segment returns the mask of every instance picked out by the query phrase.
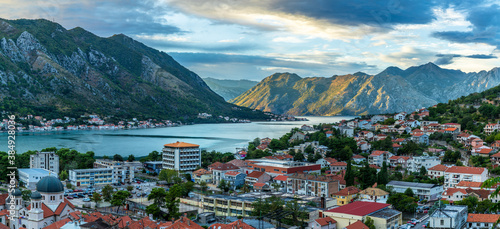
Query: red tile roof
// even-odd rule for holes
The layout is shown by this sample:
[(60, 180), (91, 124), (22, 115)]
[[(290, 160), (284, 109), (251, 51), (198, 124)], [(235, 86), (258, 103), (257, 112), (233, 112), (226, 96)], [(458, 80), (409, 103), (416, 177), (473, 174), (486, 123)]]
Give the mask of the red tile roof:
[(455, 131), (458, 129), (456, 128), (446, 128), (445, 131)]
[(338, 223), (335, 220), (330, 217), (324, 217), (326, 218), (321, 218), (314, 220), (321, 226), (326, 226), (328, 225)]
[(230, 163), (223, 163), (217, 164), (215, 163), (211, 165), (211, 169), (214, 170), (237, 170), (240, 169), (236, 166)]
[(330, 164), (332, 165), (330, 166), (347, 166), (347, 163), (343, 162), (335, 162)]
[(443, 171), (443, 172), (447, 170), (448, 168), (447, 166), (440, 164), (437, 165), (432, 167), (427, 170), (439, 171)]
[(383, 154), (388, 153), (388, 151), (384, 151), (376, 150), (377, 151), (373, 151), (372, 154), (369, 155), (369, 157), (379, 156)]
[(472, 174), (477, 174), (475, 175), (482, 174), (485, 170), (485, 168), (477, 167), (469, 167), (457, 166), (453, 166), (444, 171), (447, 173), (455, 173)]
[(366, 158), (360, 155), (355, 155), (351, 158), (361, 159), (365, 159)]
[(58, 229), (65, 225), (66, 223), (71, 222), (71, 219), (67, 218), (65, 219), (63, 219), (55, 222), (41, 229)]
[(463, 194), (467, 194), (467, 191), (465, 189), (457, 188), (449, 188), (443, 192), (443, 195), (448, 196), (450, 196), (454, 194), (454, 193), (461, 192)]
[(0, 223), (0, 229), (10, 229), (10, 228), (2, 223)]
[(357, 201), (356, 202), (350, 203), (349, 204), (326, 211), (327, 212), (331, 212), (347, 214), (360, 216), (364, 216), (369, 214), (387, 207), (391, 205), (390, 204), (386, 204), (373, 202)]
[(368, 225), (367, 227), (365, 224), (358, 220), (359, 221), (357, 221), (354, 223), (344, 228), (347, 229), (368, 229)]
[(475, 182), (465, 181), (461, 181), (455, 186), (465, 187), (472, 188), (470, 187), (475, 187), (480, 188), (482, 184), (482, 182)]
[(179, 148), (188, 148), (199, 147), (199, 145), (189, 143), (181, 142), (177, 141), (176, 143), (165, 144), (164, 146), (166, 147)]
[(257, 171), (252, 171), (251, 173), (247, 175), (247, 177), (258, 178), (262, 176), (265, 172)]
[(489, 154), (493, 149), (484, 148), (482, 149), (478, 152), (476, 153), (483, 154)]
[(342, 196), (347, 196), (356, 194), (360, 192), (361, 190), (356, 187), (352, 186), (348, 186), (350, 187), (347, 187), (343, 189), (338, 192), (333, 194), (333, 195)]
[(402, 146), (396, 143), (393, 143), (392, 147), (395, 148), (397, 148), (402, 147)]
[(257, 182), (252, 185), (255, 187), (262, 187), (266, 184), (264, 183)]
[(491, 155), (491, 157), (500, 158), (500, 152), (498, 152), (498, 153)]
[(467, 222), (471, 222), (472, 224), (473, 222), (480, 223), (495, 223), (498, 219), (500, 216), (499, 214), (475, 214), (469, 213), (467, 218)]
[(205, 169), (201, 168), (202, 169), (199, 169), (193, 172), (194, 175), (196, 176), (200, 176), (208, 174), (211, 174), (211, 172)]
[(235, 176), (239, 174), (240, 174), (240, 172), (234, 171), (228, 171), (230, 172), (226, 172), (225, 175), (228, 176)]
[(51, 216), (55, 215), (55, 213), (47, 206), (43, 203), (42, 204), (43, 215), (44, 219)]
[(240, 229), (255, 229), (255, 228), (247, 224), (240, 219), (234, 222), (227, 224), (217, 223), (210, 226), (209, 229), (235, 229), (233, 228)]
[(369, 167), (372, 168), (379, 169), (382, 168), (376, 165), (370, 164)]
[(0, 205), (4, 205), (6, 204), (6, 200), (9, 195), (8, 193), (4, 194), (0, 194)]
[(284, 181), (288, 181), (287, 180), (288, 177), (283, 175), (279, 175), (275, 177), (274, 180)]
[(7, 209), (3, 209), (5, 210), (0, 211), (0, 216), (9, 215), (9, 213)]

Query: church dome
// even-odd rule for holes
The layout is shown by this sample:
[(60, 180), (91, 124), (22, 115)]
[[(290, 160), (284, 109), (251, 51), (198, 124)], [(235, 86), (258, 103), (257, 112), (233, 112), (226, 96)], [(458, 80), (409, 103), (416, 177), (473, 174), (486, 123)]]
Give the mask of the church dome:
[(51, 176), (47, 176), (43, 178), (37, 183), (36, 188), (37, 191), (43, 193), (59, 193), (64, 191), (64, 187), (62, 183), (58, 178)]
[(22, 191), (20, 189), (16, 188), (12, 194), (14, 196), (22, 196)]
[(41, 194), (37, 191), (33, 192), (31, 195), (31, 199), (34, 200), (38, 200), (42, 198)]

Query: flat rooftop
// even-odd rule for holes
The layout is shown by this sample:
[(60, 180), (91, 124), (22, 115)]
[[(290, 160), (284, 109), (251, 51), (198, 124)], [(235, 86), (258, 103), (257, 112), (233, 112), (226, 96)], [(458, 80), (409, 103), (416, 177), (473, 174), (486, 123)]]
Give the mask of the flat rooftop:
[(250, 161), (260, 166), (280, 167), (281, 168), (290, 168), (302, 166), (306, 166), (315, 165), (315, 163), (300, 162), (292, 161), (279, 160), (269, 159), (251, 159), (247, 160)]
[(19, 172), (22, 172), (28, 174), (28, 175), (39, 176), (44, 177), (42, 176), (47, 176), (51, 175), (52, 176), (57, 177), (57, 174), (51, 171), (45, 169), (39, 168), (33, 168), (29, 169), (25, 168), (27, 169), (18, 169)]
[(385, 208), (372, 214), (370, 214), (370, 216), (379, 218), (388, 219), (389, 219), (398, 215), (402, 213), (401, 212), (394, 209), (389, 208)]
[(93, 168), (91, 169), (77, 169), (71, 170), (69, 171), (82, 172), (92, 172), (107, 171), (112, 170), (112, 168)]
[(424, 188), (433, 188), (438, 186), (440, 186), (435, 184), (419, 183), (413, 182), (395, 181), (391, 181), (386, 185), (397, 186), (411, 187)]

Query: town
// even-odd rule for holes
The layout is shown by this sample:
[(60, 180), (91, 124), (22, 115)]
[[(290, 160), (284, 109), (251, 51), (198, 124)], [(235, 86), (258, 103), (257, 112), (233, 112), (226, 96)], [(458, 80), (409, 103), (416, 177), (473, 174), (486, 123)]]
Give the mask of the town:
[[(403, 112), (393, 115), (375, 115), (366, 119), (358, 118), (338, 123), (313, 126), (304, 125), (277, 139), (256, 139), (246, 148), (229, 155), (213, 152), (202, 152), (199, 145), (182, 142), (165, 144), (161, 153), (155, 151), (140, 161), (135, 161), (132, 154), (126, 161), (119, 156), (94, 160), (92, 167), (60, 171), (65, 165), (60, 164), (59, 152), (43, 150), (29, 155), (29, 168), (19, 169), (19, 187), (12, 193), (0, 194), (0, 228), (250, 228), (410, 228), (428, 227), (435, 228), (480, 228), (493, 225), (500, 216), (489, 210), (500, 198), (493, 193), (498, 185), (487, 180), (499, 175), (500, 155), (500, 140), (484, 140), (469, 131), (461, 129), (462, 124), (425, 121), (430, 112), (424, 108), (408, 114)], [(490, 136), (499, 132), (500, 124), (490, 123), (485, 125), (481, 135)], [(16, 215), (10, 216), (10, 203), (15, 203)]]

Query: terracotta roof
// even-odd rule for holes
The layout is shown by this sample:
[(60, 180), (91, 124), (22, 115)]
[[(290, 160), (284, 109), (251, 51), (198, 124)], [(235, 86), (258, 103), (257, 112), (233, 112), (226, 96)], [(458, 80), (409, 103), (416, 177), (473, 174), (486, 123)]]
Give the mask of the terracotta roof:
[(9, 227), (2, 223), (0, 223), (0, 229), (11, 229)]
[(361, 159), (365, 159), (366, 158), (360, 155), (355, 155), (351, 158)]
[(369, 167), (372, 168), (379, 169), (382, 168), (376, 165), (370, 164)]
[(274, 176), (274, 180), (284, 181), (288, 181), (287, 180), (288, 177), (283, 175), (279, 175), (275, 177)]
[(384, 151), (376, 150), (377, 151), (373, 151), (369, 156), (370, 157), (379, 156), (386, 153), (390, 153), (388, 151)]
[(247, 224), (241, 220), (241, 219), (234, 222), (227, 224), (217, 223), (210, 226), (209, 229), (235, 229), (233, 228), (242, 229), (255, 229), (255, 228)]
[(201, 168), (202, 169), (199, 169), (193, 172), (194, 175), (199, 176), (209, 174), (211, 174), (211, 172), (205, 169)]
[(446, 123), (442, 125), (459, 125), (460, 127), (460, 124), (456, 123)]
[(67, 218), (65, 219), (63, 219), (55, 222), (41, 229), (58, 229), (65, 225), (66, 223), (71, 222), (71, 219)]
[(368, 225), (367, 227), (365, 224), (358, 220), (359, 221), (354, 222), (356, 223), (350, 224), (350, 225), (345, 227), (345, 229), (368, 229)]
[(465, 181), (461, 181), (455, 186), (465, 187), (472, 188), (470, 187), (475, 187), (480, 188), (482, 184), (482, 182), (477, 182)]
[(467, 190), (466, 188), (466, 190), (469, 195), (469, 196), (473, 193), (475, 193), (479, 198), (483, 199), (487, 199), (491, 193), (493, 191), (481, 189), (480, 190), (476, 190), (468, 188)]
[(189, 143), (181, 142), (177, 141), (176, 143), (165, 144), (164, 146), (166, 147), (177, 148), (188, 148), (199, 147), (199, 145)]
[(74, 212), (70, 212), (69, 214), (74, 220), (78, 220), (80, 219), (82, 214), (81, 213), (80, 211), (76, 211)]
[(64, 199), (64, 203), (68, 204), (70, 207), (74, 209), (75, 207), (70, 201), (65, 198)]
[(390, 160), (397, 160), (401, 159), (405, 160), (405, 161), (410, 159), (410, 157), (404, 156), (393, 156), (388, 159)]
[(491, 155), (491, 157), (500, 158), (500, 152), (498, 152), (498, 153)]
[[(134, 221), (127, 215), (128, 216), (123, 216), (115, 220), (118, 222), (118, 226), (121, 228), (123, 228), (127, 226), (127, 221), (129, 224)], [(133, 226), (132, 228), (134, 228)], [(149, 221), (149, 218), (148, 219)]]
[(443, 172), (447, 170), (448, 168), (447, 166), (440, 164), (437, 165), (432, 167), (427, 170), (439, 171), (443, 171)]
[(217, 164), (214, 166), (213, 166), (215, 163), (211, 165), (212, 170), (238, 170), (239, 168), (234, 165), (230, 163), (223, 163)]
[(339, 207), (325, 211), (328, 212), (341, 213), (351, 215), (364, 216), (380, 210), (390, 206), (390, 204), (386, 204), (373, 202), (360, 201), (356, 201), (340, 207)]
[(247, 175), (247, 177), (258, 178), (262, 176), (265, 172), (257, 171), (252, 171), (251, 173)]
[(326, 226), (328, 225), (338, 223), (335, 220), (330, 217), (324, 217), (326, 218), (321, 218), (314, 220), (321, 226)]
[(359, 194), (363, 194), (373, 196), (381, 196), (388, 195), (389, 193), (381, 189), (377, 188), (372, 188), (370, 187), (366, 189), (359, 192)]
[(44, 204), (46, 203), (42, 203), (42, 205), (43, 215), (44, 219), (51, 216), (55, 215), (55, 214), (49, 207)]
[(461, 192), (463, 194), (467, 194), (467, 191), (465, 189), (459, 188), (449, 188), (443, 192), (443, 195), (448, 196), (450, 196), (454, 194), (454, 193)]
[(356, 194), (360, 192), (360, 188), (359, 190), (358, 188), (353, 186), (348, 186), (350, 187), (347, 187), (343, 189), (338, 192), (333, 194), (334, 195), (341, 196), (345, 196), (352, 195)]
[(498, 214), (475, 214), (469, 213), (467, 218), (467, 222), (471, 222), (471, 223), (475, 222), (480, 223), (494, 223), (499, 219), (500, 215)]
[(254, 188), (255, 186), (259, 187), (262, 187), (266, 184), (264, 183), (257, 182), (253, 184)]
[(304, 180), (318, 181), (321, 182), (337, 182), (337, 180), (332, 178), (331, 176), (324, 176), (312, 174), (299, 173), (295, 173), (289, 176), (288, 177), (288, 178)]
[(478, 152), (476, 153), (483, 154), (488, 154), (494, 149), (484, 148), (482, 149)]
[(210, 168), (211, 168), (219, 166), (223, 164), (224, 163), (219, 162), (216, 162), (212, 163), (212, 164), (207, 167)]
[(452, 127), (454, 128), (446, 128), (445, 131), (455, 131), (458, 129), (456, 128)]
[(237, 159), (234, 159), (228, 162), (229, 163), (230, 163), (236, 166), (242, 168), (240, 167), (244, 167), (248, 166), (248, 163), (246, 161)]
[(343, 162), (335, 162), (330, 164), (332, 165), (330, 166), (347, 166), (347, 163)]
[(6, 204), (6, 200), (9, 195), (8, 193), (4, 194), (0, 194), (0, 205), (4, 205)]
[(7, 209), (3, 209), (5, 210), (0, 211), (0, 216), (9, 215), (9, 213)]
[(333, 158), (329, 157), (327, 157), (323, 159), (330, 163), (338, 162), (337, 161), (337, 160)]
[(235, 176), (239, 174), (240, 174), (240, 172), (234, 171), (228, 171), (230, 172), (226, 172), (225, 175), (228, 176)]
[(395, 148), (397, 148), (402, 147), (402, 146), (396, 143), (393, 143), (392, 147)]
[(453, 166), (444, 171), (447, 173), (455, 173), (472, 174), (482, 174), (485, 170), (485, 168), (477, 167), (469, 167), (457, 166)]

